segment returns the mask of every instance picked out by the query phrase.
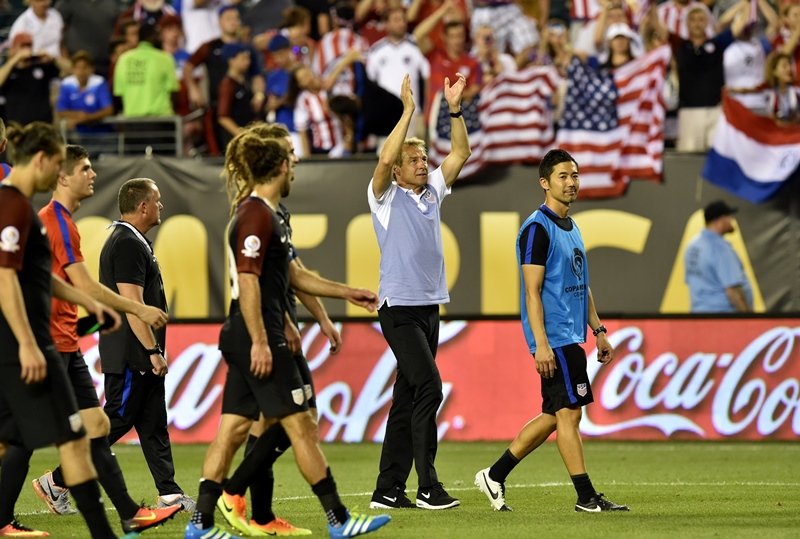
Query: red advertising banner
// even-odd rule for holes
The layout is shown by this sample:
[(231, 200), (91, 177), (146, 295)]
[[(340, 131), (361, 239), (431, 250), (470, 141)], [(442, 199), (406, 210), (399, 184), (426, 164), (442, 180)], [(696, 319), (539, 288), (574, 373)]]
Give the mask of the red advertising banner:
[[(605, 321), (617, 358), (607, 367), (596, 362), (593, 346), (586, 346), (595, 402), (585, 408), (581, 429), (584, 435), (609, 439), (655, 440), (674, 439), (755, 439), (797, 440), (800, 427), (800, 321), (787, 319), (672, 319)], [(438, 415), (439, 438), (456, 441), (507, 440), (541, 410), (540, 383), (517, 320), (503, 321), (442, 322), (437, 362), (443, 381), (444, 401)], [(342, 351), (332, 356), (316, 324), (303, 327), (303, 348), (314, 376), (323, 441), (381, 441), (391, 397), (396, 362), (376, 323), (351, 322), (340, 326), (344, 343)], [(217, 430), (226, 366), (216, 346), (219, 324), (178, 324), (170, 326), (168, 337), (169, 373), (165, 382), (172, 443), (210, 442)], [(96, 343), (90, 336), (81, 343), (99, 392), (103, 390)]]

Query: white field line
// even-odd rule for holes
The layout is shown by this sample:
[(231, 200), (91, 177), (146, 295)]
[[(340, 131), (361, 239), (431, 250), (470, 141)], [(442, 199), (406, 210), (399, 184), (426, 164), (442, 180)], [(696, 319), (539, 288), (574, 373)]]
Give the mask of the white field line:
[[(774, 482), (752, 481), (728, 481), (706, 482), (673, 481), (669, 482), (624, 482), (610, 481), (602, 484), (612, 486), (673, 487), (684, 487), (688, 486), (703, 487), (800, 487), (800, 482)], [(506, 489), (529, 489), (573, 486), (571, 482), (542, 482), (532, 483), (507, 484)], [(303, 496), (275, 497), (274, 501), (293, 501), (312, 500), (317, 497), (313, 495), (305, 495)], [(448, 486), (446, 490), (450, 492), (477, 491), (477, 486)], [(340, 493), (340, 497), (357, 497), (372, 496), (372, 491)], [(50, 514), (46, 509), (36, 511), (15, 513), (19, 516)], [(114, 511), (114, 508), (107, 499), (103, 499), (107, 511)]]

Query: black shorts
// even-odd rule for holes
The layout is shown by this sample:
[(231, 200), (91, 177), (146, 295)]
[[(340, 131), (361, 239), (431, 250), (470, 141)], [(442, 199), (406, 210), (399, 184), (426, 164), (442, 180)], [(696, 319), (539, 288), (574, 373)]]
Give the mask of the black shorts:
[(308, 410), (309, 406), (306, 396), (305, 384), (298, 369), (298, 363), (284, 344), (271, 349), (273, 358), (272, 371), (267, 378), (257, 378), (250, 372), (250, 355), (242, 353), (227, 353), (223, 350), (223, 355), (228, 365), (228, 369), (223, 396), (222, 407), (222, 414), (232, 414), (257, 420), (260, 413), (268, 418), (283, 417), (291, 414)]
[(302, 353), (294, 356), (296, 361), (298, 370), (304, 385), (303, 385), (305, 394), (309, 408), (316, 408), (316, 400), (315, 391), (311, 374), (310, 368), (309, 368), (307, 359)]
[(581, 407), (593, 402), (593, 395), (587, 372), (587, 361), (585, 353), (579, 344), (571, 344), (553, 349), (557, 367), (552, 378), (546, 379), (541, 377), (541, 389), (543, 401), (542, 406), (542, 411), (551, 415), (563, 408), (572, 408)]
[(21, 370), (19, 363), (0, 364), (0, 432), (4, 436), (11, 437), (11, 441), (18, 441), (31, 450), (79, 439), (85, 435), (74, 393), (69, 381), (65, 366), (61, 355), (51, 346), (42, 350), (47, 364), (47, 375), (44, 381), (36, 384), (27, 384), (20, 378)]
[(59, 352), (62, 358), (66, 367), (69, 379), (74, 391), (79, 410), (83, 410), (100, 407), (100, 405), (94, 384), (83, 356), (79, 350), (75, 352)]

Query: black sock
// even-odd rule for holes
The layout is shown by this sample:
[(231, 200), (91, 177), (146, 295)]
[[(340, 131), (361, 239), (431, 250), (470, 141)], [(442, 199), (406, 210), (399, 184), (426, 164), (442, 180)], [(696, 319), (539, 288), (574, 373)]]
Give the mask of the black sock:
[[(244, 495), (248, 487), (258, 480), (258, 475), (266, 464), (269, 468), (275, 461), (291, 444), (286, 432), (280, 424), (275, 424), (262, 434), (252, 445), (242, 461), (226, 484), (225, 489), (229, 494)], [(248, 446), (252, 441), (248, 439)]]
[(596, 494), (588, 474), (584, 473), (585, 474), (572, 475), (570, 476), (578, 496), (579, 502), (584, 503), (586, 502)]
[[(253, 520), (260, 524), (266, 524), (277, 518), (272, 509), (272, 501), (274, 489), (273, 463), (292, 445), (283, 428), (277, 429), (273, 444), (255, 477), (250, 484), (252, 515)], [(271, 427), (265, 434), (271, 433)]]
[(22, 445), (8, 444), (0, 468), (0, 529), (13, 520), (15, 504), (23, 487), (29, 468), (29, 463), (32, 452)]
[(98, 480), (122, 519), (127, 520), (134, 517), (140, 506), (132, 499), (128, 492), (124, 477), (115, 456), (111, 449), (106, 436), (90, 440), (92, 462), (97, 470)]
[(221, 484), (211, 480), (201, 478), (195, 512), (192, 517), (191, 522), (199, 527), (199, 529), (207, 529), (214, 526), (214, 515), (217, 501), (221, 495), (223, 488)]
[(347, 510), (342, 503), (338, 494), (336, 484), (328, 468), (327, 477), (312, 486), (312, 490), (319, 499), (324, 510), (329, 523), (334, 526), (340, 526), (348, 519)]
[(116, 539), (116, 535), (111, 528), (102, 502), (99, 485), (96, 480), (91, 480), (80, 484), (70, 486), (70, 491), (76, 503), (88, 526), (92, 539), (107, 539), (112, 538)]
[(488, 473), (489, 477), (493, 480), (502, 483), (504, 483), (507, 477), (520, 461), (507, 449), (503, 454), (491, 467)]
[(272, 499), (274, 487), (274, 477), (271, 463), (270, 465), (260, 472), (256, 481), (251, 484), (250, 488), (252, 515), (252, 519), (259, 524), (266, 524), (277, 518), (272, 510)]
[(57, 486), (61, 488), (67, 488), (66, 483), (63, 477), (60, 465), (54, 470), (52, 472), (52, 477), (53, 483)]

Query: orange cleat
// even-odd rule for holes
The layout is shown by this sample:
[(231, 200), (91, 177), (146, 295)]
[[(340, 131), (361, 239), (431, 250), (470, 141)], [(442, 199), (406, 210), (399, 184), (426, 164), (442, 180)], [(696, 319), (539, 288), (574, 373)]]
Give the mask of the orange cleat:
[(0, 537), (49, 537), (49, 533), (44, 531), (37, 530), (21, 525), (17, 520), (11, 520), (13, 521), (0, 529)]
[(310, 529), (298, 528), (283, 519), (276, 517), (274, 520), (266, 524), (260, 524), (253, 520), (250, 520), (249, 527), (253, 536), (304, 536), (313, 534)]
[(145, 507), (141, 507), (134, 516), (130, 519), (122, 521), (122, 528), (126, 533), (133, 532), (140, 532), (160, 525), (172, 518), (181, 508), (180, 504), (166, 507), (153, 509)]

